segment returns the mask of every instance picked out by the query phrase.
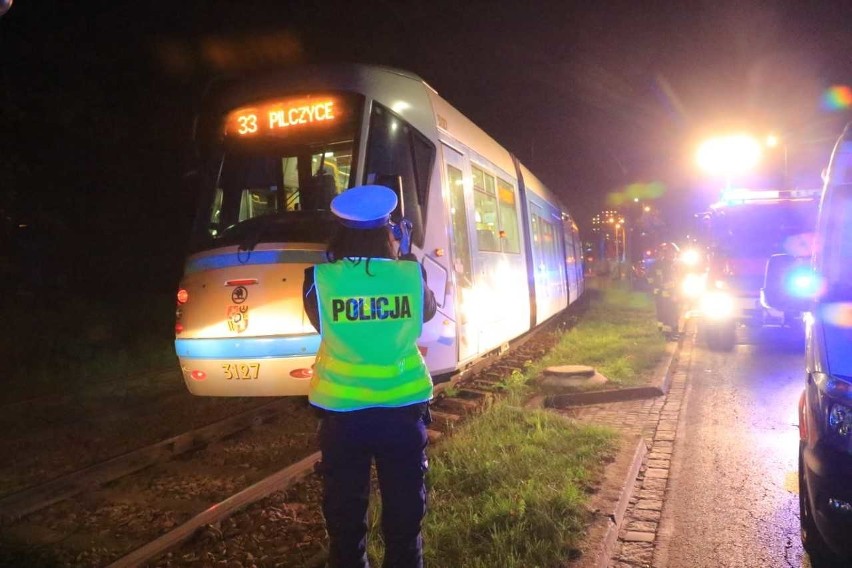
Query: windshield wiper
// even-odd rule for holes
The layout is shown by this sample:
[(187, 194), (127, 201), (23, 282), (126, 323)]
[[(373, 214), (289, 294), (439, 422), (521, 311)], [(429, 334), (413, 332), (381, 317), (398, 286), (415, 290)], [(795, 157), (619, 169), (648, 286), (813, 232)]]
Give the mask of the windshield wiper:
[(273, 213), (257, 217), (251, 221), (257, 226), (248, 232), (246, 236), (238, 245), (238, 251), (246, 251), (250, 252), (254, 250), (264, 234), (273, 222), (277, 222), (278, 218), (278, 214)]

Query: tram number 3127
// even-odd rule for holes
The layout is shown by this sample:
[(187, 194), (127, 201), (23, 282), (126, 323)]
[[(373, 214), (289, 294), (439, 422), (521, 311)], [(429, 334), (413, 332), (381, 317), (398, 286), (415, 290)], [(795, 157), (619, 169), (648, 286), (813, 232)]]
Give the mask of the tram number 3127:
[(225, 380), (245, 380), (258, 379), (259, 375), (260, 365), (259, 363), (251, 364), (245, 364), (230, 363), (226, 364), (222, 364)]

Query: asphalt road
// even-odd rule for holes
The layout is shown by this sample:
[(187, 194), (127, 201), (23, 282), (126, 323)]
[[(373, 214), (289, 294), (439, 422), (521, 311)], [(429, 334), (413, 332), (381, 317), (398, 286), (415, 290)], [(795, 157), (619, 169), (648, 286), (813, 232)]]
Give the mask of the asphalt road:
[(799, 539), (797, 480), (797, 401), (804, 384), (803, 367), (803, 334), (778, 328), (755, 331), (740, 328), (736, 348), (727, 354), (708, 351), (700, 336), (694, 353), (687, 383), (686, 404), (681, 410), (669, 484), (660, 530), (657, 558), (672, 568), (691, 567), (761, 567), (810, 566)]

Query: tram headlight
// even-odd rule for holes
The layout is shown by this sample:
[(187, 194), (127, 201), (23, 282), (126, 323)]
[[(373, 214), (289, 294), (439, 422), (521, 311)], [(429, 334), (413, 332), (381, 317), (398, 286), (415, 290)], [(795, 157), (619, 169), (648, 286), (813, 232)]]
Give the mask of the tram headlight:
[(732, 316), (734, 312), (734, 298), (729, 293), (718, 290), (707, 291), (701, 298), (700, 303), (700, 308), (703, 316), (709, 319), (716, 320), (726, 319)]

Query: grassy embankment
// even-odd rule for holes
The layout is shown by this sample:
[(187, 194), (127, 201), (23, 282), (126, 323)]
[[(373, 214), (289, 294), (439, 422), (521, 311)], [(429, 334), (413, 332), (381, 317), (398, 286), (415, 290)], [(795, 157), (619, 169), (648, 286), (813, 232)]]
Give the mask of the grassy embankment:
[(666, 344), (657, 327), (653, 299), (649, 294), (631, 291), (625, 282), (606, 282), (589, 290), (591, 298), (588, 310), (577, 325), (566, 332), (555, 347), (544, 357), (531, 365), (528, 375), (536, 376), (547, 367), (557, 365), (586, 365), (591, 366), (610, 380), (606, 386), (594, 385), (590, 388), (612, 388), (627, 387), (645, 384), (651, 379), (666, 350)]
[[(585, 506), (590, 491), (600, 482), (604, 467), (617, 452), (617, 435), (604, 427), (577, 424), (545, 410), (522, 410), (523, 401), (534, 391), (533, 380), (546, 365), (561, 363), (592, 364), (614, 381), (629, 384), (649, 374), (665, 350), (655, 325), (653, 307), (646, 297), (615, 284), (590, 292), (591, 303), (580, 324), (562, 335), (556, 347), (541, 361), (528, 364), (526, 369), (504, 379), (507, 396), (475, 418), (470, 419), (430, 452), (429, 491), (429, 510), (424, 527), (425, 555), (428, 566), (462, 568), (508, 568), (561, 566), (576, 550), (589, 518)], [(380, 565), (379, 503), (374, 498), (371, 513), (370, 556), (374, 565)]]
[(22, 298), (6, 308), (7, 321), (14, 322), (0, 338), (0, 357), (12, 369), (4, 381), (4, 390), (0, 402), (51, 393), (60, 394), (69, 393), (84, 394), (94, 389), (104, 380), (177, 364), (174, 352), (174, 299), (172, 295), (137, 294), (120, 301), (70, 296), (61, 297), (48, 294), (41, 297)]

